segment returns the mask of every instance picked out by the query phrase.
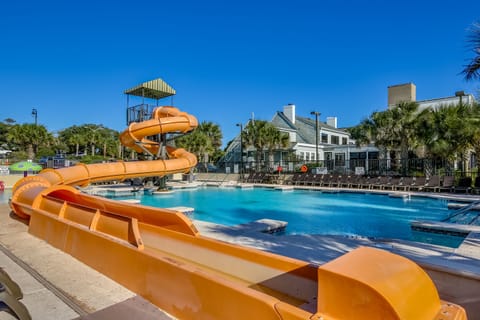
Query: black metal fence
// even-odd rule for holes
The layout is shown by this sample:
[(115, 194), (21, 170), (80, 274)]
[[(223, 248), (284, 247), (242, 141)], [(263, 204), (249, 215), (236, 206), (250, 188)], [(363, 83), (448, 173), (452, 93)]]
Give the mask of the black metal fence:
[(273, 162), (263, 161), (259, 163), (251, 162), (219, 162), (213, 167), (202, 164), (198, 172), (243, 173), (262, 172), (269, 173), (281, 171), (283, 173), (292, 173), (302, 171), (314, 171), (320, 173), (355, 174), (360, 175), (415, 176), (430, 176), (434, 175), (447, 176), (470, 176), (474, 177), (478, 174), (476, 167), (470, 166), (463, 168), (461, 163), (455, 163), (445, 160), (421, 159), (393, 160), (389, 159), (354, 159), (338, 161), (334, 160), (310, 161), (279, 161)]

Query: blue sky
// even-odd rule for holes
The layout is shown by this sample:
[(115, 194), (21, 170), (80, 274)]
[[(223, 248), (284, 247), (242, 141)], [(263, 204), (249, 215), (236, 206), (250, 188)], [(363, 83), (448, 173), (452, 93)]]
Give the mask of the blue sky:
[(374, 111), (383, 110), (387, 102), (387, 86), (410, 82), (416, 83), (418, 100), (452, 96), (457, 89), (477, 94), (480, 82), (465, 82), (460, 74), (463, 67), (473, 55), (466, 45), (468, 30), (475, 21), (480, 21), (480, 1), (331, 1), (253, 1), (249, 0), (237, 1), (52, 1), (39, 1), (6, 1), (0, 11), (1, 48), (0, 53), (0, 119), (13, 118), (19, 123), (32, 122), (31, 109), (38, 109), (38, 121), (52, 131), (87, 123), (101, 124), (120, 131), (125, 129), (126, 89), (145, 81), (162, 78), (178, 91), (174, 99), (175, 106), (196, 116), (201, 121), (211, 121), (220, 125), (224, 134), (224, 145), (238, 133), (237, 122), (246, 123), (253, 113), (256, 119), (268, 120), (287, 103), (296, 103), (297, 114), (307, 116), (313, 110), (321, 112), (322, 122), (328, 116), (337, 116), (340, 127), (356, 125)]

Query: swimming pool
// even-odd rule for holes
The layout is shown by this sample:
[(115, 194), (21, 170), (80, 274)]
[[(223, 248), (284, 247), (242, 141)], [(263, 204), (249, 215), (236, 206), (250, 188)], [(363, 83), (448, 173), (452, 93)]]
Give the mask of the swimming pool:
[(144, 205), (159, 207), (168, 207), (185, 206), (194, 208), (193, 219), (207, 221), (225, 225), (234, 225), (264, 218), (287, 221), (288, 225), (286, 229), (286, 234), (315, 234), (370, 237), (378, 238), (401, 239), (438, 244), (458, 248), (464, 237), (441, 235), (412, 231), (409, 223), (414, 220), (427, 220), (440, 221), (448, 215), (447, 201), (422, 197), (400, 198), (393, 198), (386, 195), (341, 192), (337, 193), (323, 193), (318, 191), (298, 190), (287, 192), (264, 188), (245, 189), (204, 187), (189, 191), (176, 191), (170, 194), (160, 195), (149, 195), (139, 194), (134, 196)]

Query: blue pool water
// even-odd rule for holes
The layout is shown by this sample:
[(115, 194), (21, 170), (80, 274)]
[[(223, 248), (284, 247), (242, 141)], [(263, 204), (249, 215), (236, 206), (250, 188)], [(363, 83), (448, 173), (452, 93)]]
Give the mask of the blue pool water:
[(401, 239), (433, 243), (457, 248), (464, 238), (411, 231), (410, 222), (414, 220), (429, 220), (440, 221), (448, 215), (447, 201), (418, 197), (413, 197), (409, 199), (393, 198), (383, 195), (352, 193), (323, 193), (316, 191), (304, 191), (282, 192), (277, 190), (258, 188), (248, 190), (232, 188), (200, 188), (192, 191), (176, 191), (172, 194), (162, 195), (146, 195), (140, 194), (135, 196), (145, 205), (157, 207), (166, 207), (185, 206), (194, 208), (193, 219), (207, 221), (225, 225), (234, 225), (264, 218), (287, 221), (288, 225), (286, 230), (286, 234), (323, 234)]

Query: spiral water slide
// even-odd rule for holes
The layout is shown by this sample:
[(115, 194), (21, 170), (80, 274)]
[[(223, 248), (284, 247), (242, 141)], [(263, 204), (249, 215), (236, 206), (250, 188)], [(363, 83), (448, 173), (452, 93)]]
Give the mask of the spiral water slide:
[[(89, 265), (142, 296), (179, 319), (421, 319), (467, 319), (464, 310), (459, 306), (440, 300), (435, 286), (423, 270), (410, 260), (378, 249), (360, 248), (319, 267), (306, 262), (219, 241), (200, 235), (191, 221), (179, 212), (114, 201), (82, 193), (78, 187), (97, 181), (119, 180), (136, 177), (159, 176), (177, 172), (188, 172), (196, 163), (195, 156), (181, 149), (168, 148), (168, 160), (143, 161), (82, 165), (55, 170), (47, 169), (37, 175), (24, 178), (15, 185), (12, 192), (11, 208), (19, 216), (29, 220), (29, 232)], [(198, 126), (195, 118), (172, 107), (161, 107), (155, 110), (151, 119), (140, 123), (133, 123), (121, 135), (122, 143), (140, 152), (158, 153), (159, 145), (145, 137), (171, 132), (188, 132)]]

